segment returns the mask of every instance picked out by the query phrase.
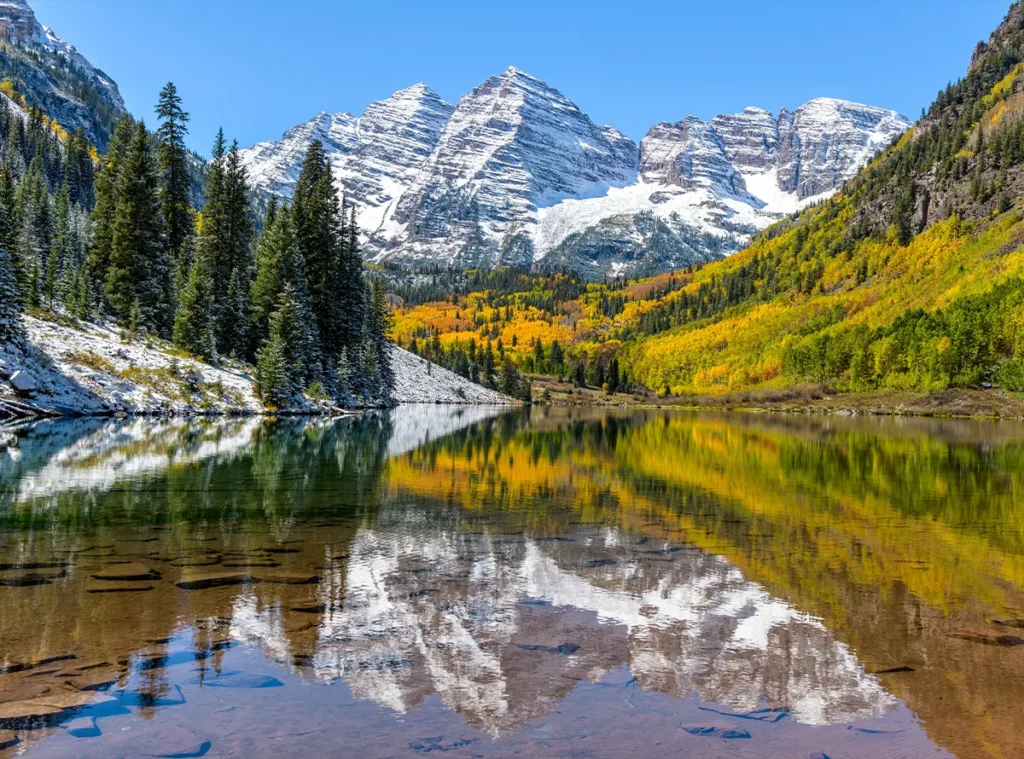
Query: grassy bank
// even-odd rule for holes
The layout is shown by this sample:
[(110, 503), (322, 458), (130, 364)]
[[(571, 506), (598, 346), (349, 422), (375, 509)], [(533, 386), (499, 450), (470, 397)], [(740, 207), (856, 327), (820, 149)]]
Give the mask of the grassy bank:
[(839, 392), (822, 385), (803, 385), (779, 389), (745, 391), (715, 396), (693, 395), (662, 395), (647, 391), (627, 393), (609, 393), (597, 387), (574, 387), (570, 382), (547, 376), (531, 375), (535, 402), (562, 405), (661, 407), (709, 410), (799, 412), (871, 415), (904, 415), (941, 417), (1024, 418), (1024, 394), (1008, 392), (1000, 389), (950, 389), (934, 392), (875, 390), (859, 392)]

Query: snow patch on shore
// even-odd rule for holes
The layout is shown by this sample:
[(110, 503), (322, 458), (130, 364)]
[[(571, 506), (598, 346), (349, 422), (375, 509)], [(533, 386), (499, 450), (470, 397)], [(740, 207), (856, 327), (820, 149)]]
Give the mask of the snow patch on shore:
[[(128, 413), (135, 414), (261, 413), (264, 409), (256, 393), (250, 366), (229, 361), (216, 367), (185, 355), (164, 341), (153, 338), (124, 339), (112, 325), (44, 320), (24, 315), (23, 322), (28, 339), (26, 345), (0, 344), (0, 400), (17, 400), (67, 413), (80, 414)], [(490, 389), (485, 388), (395, 346), (391, 357), (396, 378), (395, 402), (482, 405), (511, 405), (515, 402)], [(35, 389), (18, 397), (6, 380), (18, 370), (31, 376)]]

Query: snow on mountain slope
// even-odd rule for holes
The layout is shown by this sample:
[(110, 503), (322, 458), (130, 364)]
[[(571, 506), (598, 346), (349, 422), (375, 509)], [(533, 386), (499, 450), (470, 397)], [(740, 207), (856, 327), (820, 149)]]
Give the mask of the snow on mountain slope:
[(421, 83), (397, 92), (389, 98), (370, 104), (359, 118), (346, 113), (330, 114), (322, 112), (308, 122), (288, 130), (280, 141), (263, 142), (240, 152), (255, 189), (265, 194), (276, 194), (286, 199), (292, 196), (306, 152), (314, 139), (322, 142), (341, 190), (360, 212), (360, 223), (364, 230), (371, 233), (377, 229), (391, 205), (413, 180), (420, 165), (428, 158), (452, 110), (451, 106)]
[[(600, 198), (568, 200), (539, 212), (534, 244), (550, 265), (567, 266), (584, 273), (640, 276), (679, 267), (714, 255), (735, 252), (748, 242), (752, 234), (780, 218), (833, 193), (855, 174), (873, 155), (911, 125), (897, 112), (828, 98), (818, 98), (792, 112), (781, 110), (778, 119), (762, 109), (748, 108), (739, 114), (717, 116), (706, 124), (692, 116), (674, 124), (661, 123), (650, 130), (640, 145), (641, 159), (638, 180), (630, 186), (610, 190)], [(634, 235), (623, 244), (620, 235), (594, 234), (598, 228), (619, 229), (629, 216), (655, 216), (664, 223), (659, 246), (652, 256), (650, 238)]]
[(783, 109), (777, 116), (755, 107), (703, 121), (693, 116), (652, 127), (639, 146), (611, 127), (595, 125), (572, 101), (544, 82), (511, 67), (475, 88), (452, 108), (421, 84), (370, 106), (361, 118), (325, 114), (288, 132), (281, 142), (261, 143), (243, 153), (257, 187), (289, 197), (309, 142), (319, 138), (327, 148), (341, 187), (358, 210), (368, 258), (376, 262), (392, 261), (416, 267), (438, 265), (462, 268), (508, 265), (571, 268), (587, 276), (652, 274), (728, 254), (742, 248), (753, 234), (780, 218), (837, 190), (877, 152), (911, 124), (894, 111), (828, 98), (814, 99), (792, 111)]
[(105, 146), (115, 119), (125, 112), (125, 105), (116, 84), (109, 76), (89, 62), (74, 46), (40, 23), (26, 0), (0, 0), (0, 38), (11, 45), (0, 53), (0, 76), (15, 82), (19, 92), (70, 131), (80, 126), (84, 127), (90, 139), (101, 148)]
[(636, 145), (615, 130), (595, 125), (578, 107), (555, 89), (517, 69), (510, 68), (500, 76), (490, 78), (459, 101), (432, 154), (385, 224), (394, 231), (380, 255), (384, 258), (435, 261), (439, 258), (469, 266), (534, 262), (528, 238), (517, 245), (520, 230), (535, 223), (537, 209), (566, 198), (600, 194), (613, 185), (634, 181), (638, 163)]

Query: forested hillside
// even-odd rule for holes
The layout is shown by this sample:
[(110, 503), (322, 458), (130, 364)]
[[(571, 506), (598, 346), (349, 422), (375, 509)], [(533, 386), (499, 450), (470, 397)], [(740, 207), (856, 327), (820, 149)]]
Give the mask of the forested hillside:
[(128, 115), (120, 117), (102, 158), (80, 128), (73, 136), (4, 82), (0, 110), (0, 340), (22, 340), (19, 310), (66, 319), (116, 322), (128, 336), (150, 335), (172, 340), (179, 349), (210, 362), (227, 357), (254, 364), (261, 399), (271, 408), (294, 406), (301, 394), (347, 404), (387, 402), (394, 384), (387, 337), (390, 313), (382, 286), (368, 287), (358, 247), (357, 220), (338, 196), (321, 144), (315, 141), (307, 152), (291, 207), (271, 202), (263, 219), (256, 218), (248, 180), (236, 145), (228, 146), (222, 131), (216, 138), (202, 189), (203, 207), (197, 210), (195, 161), (184, 144), (189, 118), (172, 82), (161, 91), (156, 110), (159, 125), (155, 133)]
[(556, 276), (537, 278), (521, 289), (482, 288), (477, 292), (399, 310), (394, 333), (400, 341), (452, 355), (494, 347), (526, 368), (566, 375), (584, 372), (588, 382), (606, 381), (613, 362), (633, 380), (659, 391), (703, 393), (808, 382), (826, 383), (840, 389), (969, 387), (996, 384), (1011, 390), (1024, 389), (1024, 227), (1020, 197), (1024, 187), (1024, 12), (1016, 3), (987, 43), (978, 43), (965, 78), (944, 88), (918, 124), (872, 162), (838, 195), (765, 230), (747, 249), (723, 261), (635, 283), (584, 284)]

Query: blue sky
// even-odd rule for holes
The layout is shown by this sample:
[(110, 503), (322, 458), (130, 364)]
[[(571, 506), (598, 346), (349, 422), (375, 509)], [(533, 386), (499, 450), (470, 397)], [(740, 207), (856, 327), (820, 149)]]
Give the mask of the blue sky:
[(652, 124), (693, 114), (705, 119), (754, 104), (775, 111), (820, 96), (832, 96), (896, 109), (915, 119), (943, 84), (964, 74), (974, 43), (987, 37), (1006, 12), (1010, 0), (848, 0), (619, 2), (554, 0), (502, 2), (429, 2), (310, 0), (30, 0), (39, 18), (115, 79), (131, 112), (152, 121), (154, 101), (163, 82), (174, 80), (192, 117), (190, 145), (206, 155), (218, 125), (243, 145), (279, 137), (283, 131), (322, 110), (361, 113), (367, 104), (422, 80), (452, 103), (486, 78), (514, 65), (556, 86), (599, 123), (609, 123), (638, 141)]

